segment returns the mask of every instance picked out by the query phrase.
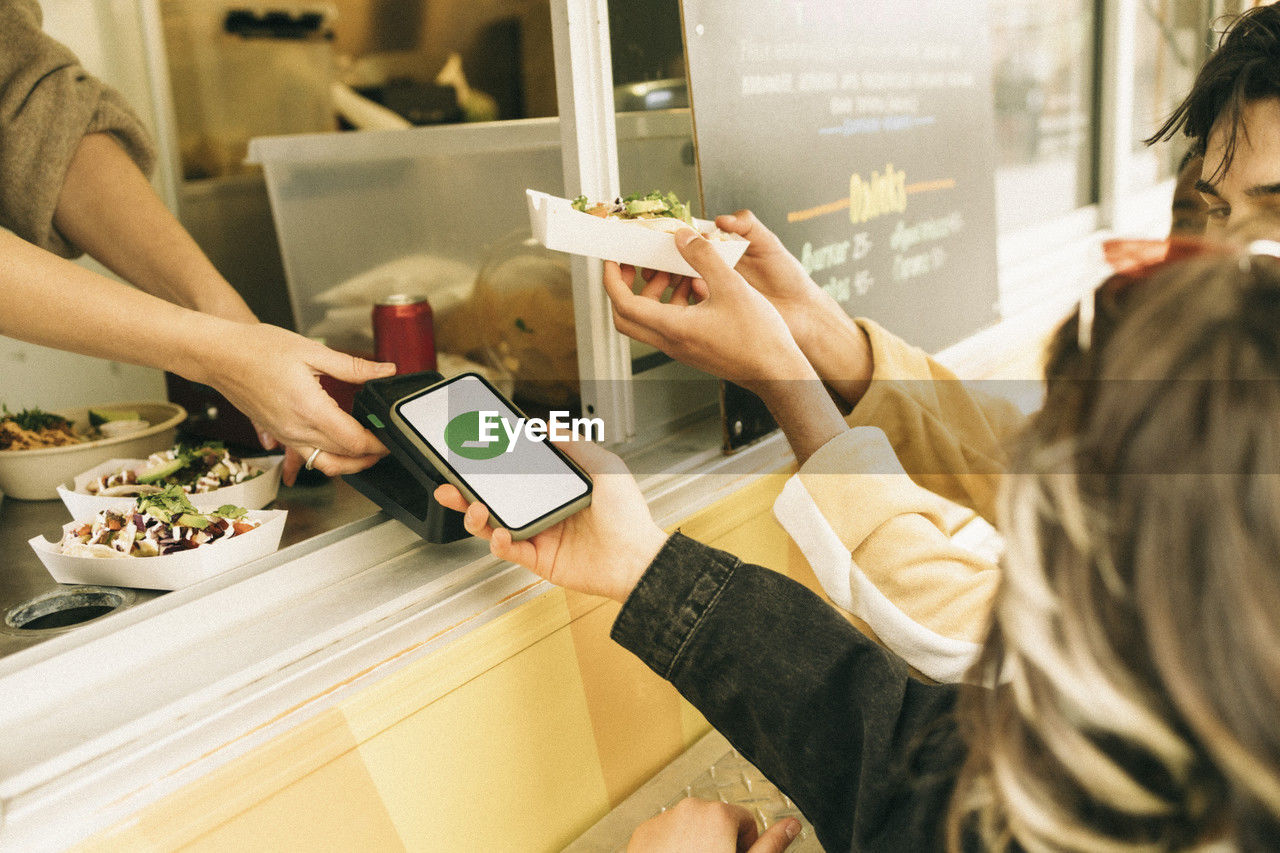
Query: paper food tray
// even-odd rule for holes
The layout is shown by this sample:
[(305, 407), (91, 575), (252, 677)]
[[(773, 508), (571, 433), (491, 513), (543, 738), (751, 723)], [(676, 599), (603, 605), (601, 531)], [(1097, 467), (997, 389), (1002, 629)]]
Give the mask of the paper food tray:
[[(280, 481), (280, 470), (284, 457), (279, 455), (268, 456), (243, 458), (248, 462), (261, 469), (262, 474), (244, 482), (203, 493), (188, 494), (187, 498), (198, 511), (215, 510), (228, 504), (251, 510), (260, 510), (276, 498)], [(121, 511), (135, 507), (136, 497), (104, 497), (85, 493), (86, 485), (99, 477), (127, 468), (139, 468), (147, 462), (143, 459), (112, 459), (76, 476), (70, 488), (64, 484), (57, 487), (57, 492), (73, 518), (79, 521), (92, 521), (100, 511), (107, 509)]]
[[(59, 543), (37, 536), (29, 540), (30, 545), (55, 581), (65, 584), (84, 584), (164, 590), (174, 590), (199, 582), (225, 571), (276, 552), (284, 528), (287, 510), (268, 510), (248, 513), (248, 520), (262, 520), (262, 526), (241, 535), (186, 551), (155, 557), (102, 558), (64, 555), (59, 550)], [(82, 523), (74, 520), (63, 527), (63, 532)]]
[[(657, 231), (623, 220), (605, 219), (573, 209), (569, 200), (529, 189), (526, 193), (533, 236), (548, 249), (614, 261), (648, 269), (695, 277), (698, 273), (681, 257), (671, 234)], [(727, 235), (727, 239), (712, 241), (712, 245), (730, 267), (734, 266), (746, 251), (749, 242), (736, 235)], [(705, 231), (714, 229), (714, 223), (695, 219), (698, 228)]]

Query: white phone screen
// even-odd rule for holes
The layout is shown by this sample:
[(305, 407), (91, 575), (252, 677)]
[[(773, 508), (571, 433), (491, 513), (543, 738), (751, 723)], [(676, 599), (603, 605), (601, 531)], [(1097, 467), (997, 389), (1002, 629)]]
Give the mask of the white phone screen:
[(466, 374), (395, 406), (400, 417), (452, 470), (455, 475), (493, 512), (496, 524), (515, 530), (528, 526), (589, 492), (591, 483), (556, 452), (547, 442), (530, 439), (520, 427), (520, 418), (503, 399), (478, 378)]

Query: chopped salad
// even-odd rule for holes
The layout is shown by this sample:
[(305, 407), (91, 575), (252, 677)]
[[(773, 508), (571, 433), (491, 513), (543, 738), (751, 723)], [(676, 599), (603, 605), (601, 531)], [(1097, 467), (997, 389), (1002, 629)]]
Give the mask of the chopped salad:
[(261, 522), (248, 519), (244, 508), (229, 505), (203, 512), (196, 510), (179, 486), (170, 485), (157, 494), (140, 496), (134, 507), (123, 511), (103, 510), (94, 521), (72, 526), (66, 531), (60, 543), (60, 551), (65, 555), (95, 557), (144, 557), (161, 556), (188, 550), (249, 532), (260, 526)]
[(603, 218), (650, 220), (666, 218), (678, 220), (689, 226), (694, 225), (689, 205), (683, 202), (673, 193), (655, 190), (646, 194), (635, 193), (616, 199), (610, 203), (603, 202), (591, 204), (585, 195), (580, 195), (570, 203), (574, 209)]
[(241, 483), (263, 474), (262, 469), (230, 453), (221, 442), (207, 442), (193, 445), (180, 444), (168, 450), (151, 455), (139, 469), (124, 469), (102, 476), (86, 485), (85, 489), (89, 494), (112, 497), (153, 494), (169, 486), (175, 486), (185, 493), (206, 493), (223, 487)]

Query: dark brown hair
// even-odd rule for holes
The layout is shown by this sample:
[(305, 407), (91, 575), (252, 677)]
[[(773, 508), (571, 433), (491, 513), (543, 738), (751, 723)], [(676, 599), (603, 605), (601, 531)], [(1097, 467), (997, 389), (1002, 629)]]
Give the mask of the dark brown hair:
[(1201, 69), (1190, 92), (1166, 122), (1145, 142), (1149, 145), (1171, 139), (1180, 131), (1194, 140), (1192, 149), (1203, 156), (1210, 134), (1221, 116), (1230, 123), (1223, 160), (1215, 169), (1214, 179), (1227, 171), (1234, 157), (1244, 108), (1249, 103), (1260, 98), (1280, 95), (1280, 5), (1268, 5), (1249, 10), (1235, 19), (1222, 34), (1217, 49)]

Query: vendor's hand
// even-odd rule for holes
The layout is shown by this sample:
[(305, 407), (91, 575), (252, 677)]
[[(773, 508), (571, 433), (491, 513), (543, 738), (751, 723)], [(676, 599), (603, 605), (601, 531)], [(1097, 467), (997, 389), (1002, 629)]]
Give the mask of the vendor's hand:
[(753, 815), (741, 806), (692, 798), (687, 798), (660, 814), (642, 823), (634, 832), (627, 847), (628, 853), (684, 853), (691, 851), (706, 853), (782, 853), (800, 832), (800, 822), (791, 817), (778, 822), (760, 835)]
[(488, 540), (493, 555), (524, 566), (552, 583), (571, 589), (624, 601), (666, 540), (666, 534), (653, 522), (646, 503), (630, 472), (617, 456), (589, 442), (571, 442), (558, 445), (593, 478), (592, 505), (527, 540), (513, 541), (508, 531), (491, 527), (488, 509), (480, 502), (469, 505), (454, 485), (442, 485), (435, 490), (435, 498), (445, 507), (465, 512), (464, 525), (470, 533)]
[[(673, 283), (667, 274), (656, 274), (638, 294), (633, 292), (635, 269), (607, 261), (604, 267), (604, 284), (612, 303), (615, 326), (624, 334), (656, 348), (682, 362), (754, 390), (766, 381), (808, 378), (813, 373), (779, 313), (768, 300), (725, 263), (709, 241), (692, 229), (683, 229), (674, 236), (679, 251), (700, 276), (685, 288), (682, 282)], [(672, 299), (664, 305), (659, 298), (668, 287), (675, 287)], [(697, 301), (686, 298), (691, 292)]]
[(230, 402), (251, 419), (258, 431), (287, 446), (282, 475), (285, 483), (291, 485), (306, 461), (318, 447), (312, 467), (330, 476), (365, 470), (387, 453), (376, 437), (340, 408), (319, 383), (320, 374), (356, 384), (394, 374), (396, 365), (372, 362), (335, 351), (285, 329), (263, 324), (228, 323), (223, 329), (224, 336), (210, 352), (211, 365), (203, 379), (224, 394)]

